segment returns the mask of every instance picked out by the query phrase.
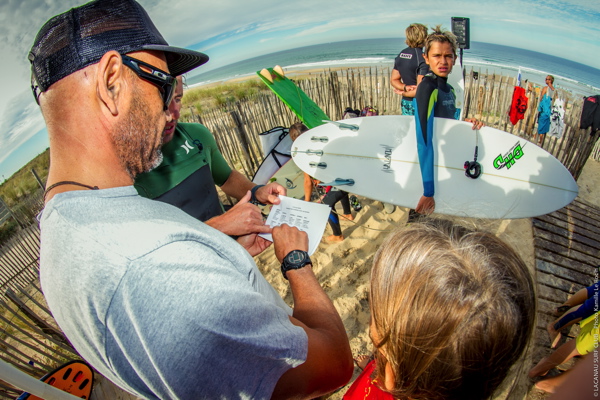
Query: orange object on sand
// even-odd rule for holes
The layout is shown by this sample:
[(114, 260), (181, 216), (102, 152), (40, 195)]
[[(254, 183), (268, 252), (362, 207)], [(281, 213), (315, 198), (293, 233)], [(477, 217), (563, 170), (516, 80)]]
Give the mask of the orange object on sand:
[[(75, 396), (84, 399), (90, 399), (94, 376), (92, 368), (82, 361), (74, 360), (63, 365), (51, 372), (43, 376), (40, 380), (52, 386), (62, 390)], [(39, 397), (25, 392), (16, 400), (44, 400)]]

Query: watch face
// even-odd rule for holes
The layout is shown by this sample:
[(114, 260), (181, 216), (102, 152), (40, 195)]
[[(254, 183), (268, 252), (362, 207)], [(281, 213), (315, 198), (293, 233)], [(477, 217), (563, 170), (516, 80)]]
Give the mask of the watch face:
[(293, 250), (288, 253), (284, 258), (281, 266), (281, 270), (285, 279), (287, 279), (287, 275), (286, 272), (290, 270), (300, 269), (306, 265), (311, 263), (310, 257), (309, 257), (307, 252), (300, 250)]
[(294, 265), (298, 265), (303, 263), (306, 257), (306, 252), (299, 250), (293, 250), (286, 256), (284, 261), (288, 264)]

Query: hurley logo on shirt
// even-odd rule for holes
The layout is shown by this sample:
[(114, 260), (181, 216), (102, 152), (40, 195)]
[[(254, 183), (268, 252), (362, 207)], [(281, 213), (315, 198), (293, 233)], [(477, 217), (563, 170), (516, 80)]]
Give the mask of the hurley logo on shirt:
[(186, 149), (186, 155), (189, 154), (190, 150), (193, 150), (193, 147), (189, 144), (187, 140), (186, 141), (183, 145), (179, 146), (182, 147), (185, 151)]

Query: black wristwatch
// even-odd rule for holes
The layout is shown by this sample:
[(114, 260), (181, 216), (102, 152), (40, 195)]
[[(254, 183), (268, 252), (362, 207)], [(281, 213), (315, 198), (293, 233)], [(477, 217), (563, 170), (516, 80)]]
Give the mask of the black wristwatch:
[(308, 264), (313, 264), (307, 252), (302, 250), (293, 250), (284, 257), (281, 267), (281, 270), (284, 277), (287, 281), (287, 278), (286, 272), (290, 270), (294, 270), (302, 268)]
[(250, 202), (256, 205), (265, 206), (266, 204), (260, 202), (256, 197), (256, 193), (259, 188), (266, 186), (264, 185), (255, 185), (251, 190), (251, 198)]

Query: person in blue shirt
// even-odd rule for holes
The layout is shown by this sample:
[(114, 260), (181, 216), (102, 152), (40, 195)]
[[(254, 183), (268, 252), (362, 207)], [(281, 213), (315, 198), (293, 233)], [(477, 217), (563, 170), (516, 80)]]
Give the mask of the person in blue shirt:
[[(447, 80), (455, 63), (457, 43), (455, 37), (451, 32), (445, 31), (438, 24), (428, 36), (425, 42), (424, 58), (429, 67), (431, 72), (424, 77), (418, 86), (414, 102), (417, 136), (418, 153), (424, 190), (423, 195), (420, 199), (415, 210), (420, 214), (431, 214), (435, 208), (433, 171), (434, 153), (433, 145), (434, 117), (455, 119), (456, 110), (455, 104), (456, 98), (454, 90)], [(473, 129), (480, 129), (484, 123), (472, 118), (464, 120), (473, 123)]]

